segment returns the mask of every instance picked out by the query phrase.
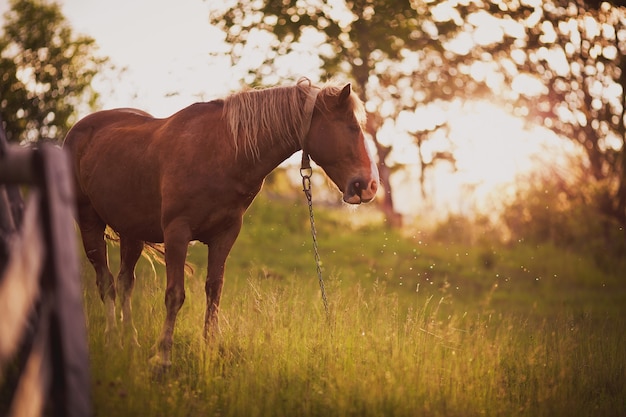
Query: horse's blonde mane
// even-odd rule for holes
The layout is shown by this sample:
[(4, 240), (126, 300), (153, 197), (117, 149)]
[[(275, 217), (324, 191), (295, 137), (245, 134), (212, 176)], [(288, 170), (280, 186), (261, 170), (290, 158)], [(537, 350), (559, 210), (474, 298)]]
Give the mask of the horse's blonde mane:
[[(305, 111), (305, 103), (311, 89), (319, 89), (319, 97), (339, 95), (342, 88), (334, 84), (329, 83), (320, 88), (312, 85), (308, 78), (301, 78), (295, 86), (279, 87), (238, 92), (227, 97), (224, 101), (223, 116), (228, 126), (233, 139), (236, 152), (241, 148), (254, 159), (259, 159), (258, 137), (270, 136), (286, 146), (301, 145), (302, 125), (306, 118)], [(349, 110), (353, 111), (359, 123), (363, 123), (365, 119), (363, 104), (353, 92), (350, 101)]]

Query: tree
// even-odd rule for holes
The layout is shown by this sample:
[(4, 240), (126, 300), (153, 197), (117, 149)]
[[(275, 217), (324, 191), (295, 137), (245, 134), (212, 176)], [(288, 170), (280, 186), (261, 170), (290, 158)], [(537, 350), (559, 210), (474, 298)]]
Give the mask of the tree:
[[(626, 99), (626, 8), (615, 6), (608, 2), (595, 2), (591, 5), (581, 0), (550, 0), (522, 11), (509, 7), (505, 14), (524, 25), (524, 36), (510, 39), (494, 47), (503, 61), (510, 64), (507, 71), (502, 71), (511, 86), (522, 77), (536, 79), (543, 87), (533, 93), (520, 88), (513, 102), (531, 122), (546, 126), (558, 134), (579, 144), (585, 156), (589, 179), (597, 182), (603, 191), (597, 198), (602, 199), (601, 214), (610, 216), (626, 227), (626, 145), (624, 120)], [(503, 18), (505, 12), (492, 10), (493, 15)]]
[(61, 140), (73, 122), (77, 108), (86, 104), (91, 108), (95, 106), (98, 96), (91, 86), (92, 80), (108, 59), (95, 56), (96, 45), (94, 40), (85, 36), (76, 36), (56, 3), (49, 3), (44, 0), (12, 0), (10, 10), (5, 14), (4, 32), (0, 38), (0, 112), (9, 141), (33, 142), (44, 139)]
[[(445, 1), (437, 0), (430, 2), (395, 0), (351, 0), (341, 3), (328, 4), (324, 2), (293, 0), (267, 0), (256, 2), (238, 1), (235, 5), (225, 10), (217, 11), (211, 15), (211, 21), (224, 31), (234, 65), (240, 65), (243, 59), (251, 53), (250, 49), (255, 47), (253, 40), (264, 34), (271, 34), (269, 50), (264, 51), (266, 59), (249, 67), (248, 82), (263, 83), (281, 70), (275, 62), (288, 53), (298, 53), (302, 48), (302, 39), (318, 34), (316, 52), (320, 60), (323, 78), (343, 74), (355, 82), (356, 90), (366, 104), (369, 119), (366, 130), (373, 139), (377, 149), (379, 170), (385, 193), (381, 206), (390, 225), (398, 225), (401, 220), (394, 207), (390, 179), (393, 169), (388, 160), (392, 145), (379, 140), (377, 134), (385, 118), (396, 118), (402, 110), (443, 97), (432, 92), (442, 91), (449, 96), (454, 92), (449, 88), (439, 88), (443, 82), (456, 83), (468, 81), (469, 77), (458, 77), (456, 81), (448, 77), (431, 76), (421, 84), (415, 74), (424, 67), (413, 67), (408, 70), (388, 71), (396, 65), (406, 68), (405, 61), (417, 58), (421, 64), (428, 66), (435, 72), (445, 61), (443, 43), (461, 28), (456, 24), (437, 24), (430, 13), (431, 7)], [(433, 159), (451, 160), (449, 152), (440, 152)], [(416, 134), (417, 143), (428, 139), (428, 134)], [(392, 109), (383, 113), (382, 106)], [(407, 95), (411, 88), (414, 93)]]
[[(437, 78), (440, 88), (433, 83), (428, 90), (438, 98), (450, 100), (445, 90), (458, 94), (458, 87), (476, 87), (471, 93), (460, 94), (464, 98), (488, 95), (509, 108), (513, 114), (525, 117), (529, 123), (547, 127), (559, 135), (577, 143), (584, 156), (581, 165), (587, 167), (588, 178), (597, 185), (588, 189), (594, 191), (598, 209), (597, 215), (608, 216), (626, 227), (626, 57), (626, 8), (617, 6), (617, 2), (586, 2), (582, 0), (548, 0), (538, 3), (513, 0), (493, 1), (487, 2), (470, 2), (465, 6), (459, 4), (438, 25), (448, 25), (453, 19), (462, 20), (463, 31), (452, 31), (452, 35), (474, 33), (480, 28), (474, 22), (484, 21), (487, 14), (495, 23), (495, 32), (503, 32), (489, 41), (476, 42), (464, 53), (453, 54), (444, 50), (445, 65), (429, 70), (437, 72), (434, 77), (420, 68), (419, 79)], [(458, 79), (460, 70), (478, 64), (490, 67), (494, 82), (476, 83)], [(387, 85), (395, 84), (398, 78), (392, 76)], [(534, 80), (535, 88), (529, 88), (528, 80)]]

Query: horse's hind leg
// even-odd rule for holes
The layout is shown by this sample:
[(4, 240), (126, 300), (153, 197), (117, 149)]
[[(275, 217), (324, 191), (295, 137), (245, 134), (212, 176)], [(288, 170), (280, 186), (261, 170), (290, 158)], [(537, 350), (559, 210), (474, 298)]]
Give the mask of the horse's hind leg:
[(141, 254), (143, 247), (143, 242), (138, 240), (130, 239), (121, 235), (120, 240), (120, 269), (117, 280), (117, 290), (121, 300), (123, 332), (123, 341), (126, 345), (128, 341), (135, 346), (139, 346), (137, 332), (132, 319), (132, 314), (131, 297), (135, 281), (135, 266)]
[(185, 300), (184, 275), (184, 270), (187, 250), (191, 237), (191, 232), (186, 222), (182, 219), (177, 219), (168, 224), (164, 229), (164, 237), (167, 283), (165, 297), (166, 315), (162, 331), (156, 346), (156, 353), (150, 360), (155, 372), (160, 372), (168, 368), (171, 364), (171, 353), (173, 341), (173, 334), (177, 315)]
[(78, 209), (78, 220), (85, 252), (96, 273), (96, 281), (100, 297), (105, 306), (106, 317), (105, 340), (108, 344), (112, 337), (111, 332), (116, 333), (115, 302), (116, 294), (113, 277), (110, 271), (108, 264), (106, 243), (104, 239), (104, 233), (106, 225), (89, 204), (79, 204)]

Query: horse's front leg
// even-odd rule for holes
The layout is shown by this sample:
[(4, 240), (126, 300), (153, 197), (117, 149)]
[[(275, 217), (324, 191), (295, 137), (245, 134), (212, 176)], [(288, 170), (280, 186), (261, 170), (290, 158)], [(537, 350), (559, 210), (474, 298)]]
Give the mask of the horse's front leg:
[(236, 222), (217, 236), (212, 238), (208, 244), (209, 248), (208, 259), (208, 269), (205, 287), (206, 299), (207, 304), (206, 309), (203, 334), (206, 341), (210, 333), (219, 332), (218, 319), (219, 306), (224, 279), (225, 261), (241, 229), (242, 220), (240, 217)]
[(149, 360), (155, 367), (166, 368), (171, 365), (171, 353), (173, 341), (173, 334), (177, 315), (185, 300), (184, 275), (184, 268), (188, 245), (191, 238), (191, 233), (188, 226), (182, 221), (177, 222), (171, 222), (168, 226), (164, 228), (164, 235), (166, 270), (167, 280), (165, 298), (166, 316), (160, 337), (157, 343), (155, 355)]

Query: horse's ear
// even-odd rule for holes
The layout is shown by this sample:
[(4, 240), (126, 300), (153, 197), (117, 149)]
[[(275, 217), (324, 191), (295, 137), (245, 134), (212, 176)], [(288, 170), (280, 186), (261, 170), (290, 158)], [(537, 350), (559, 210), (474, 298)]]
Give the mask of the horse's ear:
[(351, 93), (351, 85), (349, 82), (342, 90), (339, 97), (339, 103), (342, 104), (346, 103)]

